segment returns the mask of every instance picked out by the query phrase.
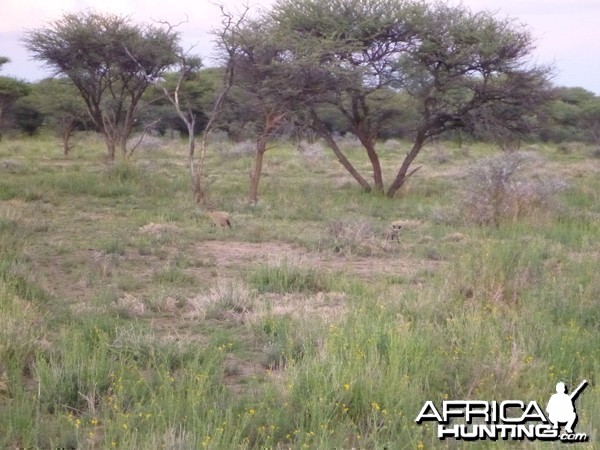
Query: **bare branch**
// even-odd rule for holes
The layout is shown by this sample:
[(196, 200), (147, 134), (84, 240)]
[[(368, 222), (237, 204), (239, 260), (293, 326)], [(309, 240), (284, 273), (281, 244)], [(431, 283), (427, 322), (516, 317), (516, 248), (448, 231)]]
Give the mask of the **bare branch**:
[(128, 154), (129, 158), (139, 146), (147, 133), (153, 126), (160, 122), (161, 119), (157, 119), (152, 122), (148, 124), (145, 126), (139, 139), (135, 145), (131, 148)]
[(200, 181), (202, 178), (207, 145), (208, 139), (216, 121), (222, 111), (227, 95), (233, 84), (234, 76), (234, 70), (236, 62), (235, 57), (239, 44), (235, 37), (239, 34), (238, 31), (245, 19), (249, 10), (249, 6), (245, 5), (243, 11), (236, 20), (234, 14), (229, 11), (222, 5), (218, 5), (221, 11), (222, 17), (222, 27), (219, 32), (215, 32), (218, 36), (219, 42), (224, 48), (226, 55), (226, 64), (222, 79), (222, 85), (221, 90), (215, 101), (208, 121), (204, 128), (202, 139), (200, 145), (200, 160), (195, 170), (196, 194), (196, 198), (198, 202), (203, 202), (205, 193), (201, 191)]
[(164, 20), (160, 20), (152, 19), (154, 22), (162, 25), (167, 27), (168, 32), (172, 32), (175, 29), (184, 24), (189, 23), (189, 18), (187, 14), (184, 14), (186, 18), (186, 19), (179, 22), (175, 24), (174, 25), (169, 22)]

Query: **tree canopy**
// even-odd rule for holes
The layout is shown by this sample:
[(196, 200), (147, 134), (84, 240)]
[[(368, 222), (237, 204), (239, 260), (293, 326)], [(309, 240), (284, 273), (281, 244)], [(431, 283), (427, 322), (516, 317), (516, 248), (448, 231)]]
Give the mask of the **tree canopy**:
[[(30, 91), (30, 87), (28, 83), (16, 79), (12, 77), (0, 76), (0, 139), (2, 135), (1, 133), (4, 127), (5, 112), (20, 98), (26, 96)], [(6, 57), (0, 56), (0, 67), (11, 60)]]
[(177, 62), (179, 35), (170, 27), (134, 24), (128, 17), (94, 12), (84, 12), (75, 14), (67, 14), (43, 28), (29, 31), (24, 39), (25, 45), (37, 60), (42, 61), (57, 73), (69, 77), (84, 99), (90, 116), (95, 125), (104, 135), (107, 145), (109, 158), (113, 160), (117, 146), (127, 155), (126, 143), (132, 129), (143, 93), (152, 81), (160, 77), (166, 70)]
[(471, 132), (501, 128), (516, 132), (528, 130), (527, 119), (548, 96), (547, 69), (529, 64), (528, 57), (533, 49), (533, 40), (528, 30), (511, 20), (500, 20), (488, 12), (474, 13), (463, 6), (451, 6), (443, 2), (430, 3), (408, 0), (336, 0), (325, 2), (314, 0), (279, 0), (264, 19), (268, 26), (260, 27), (261, 41), (272, 43), (272, 47), (270, 85), (288, 88), (270, 90), (268, 94), (278, 97), (278, 105), (291, 105), (304, 112), (307, 121), (329, 144), (342, 164), (366, 190), (371, 190), (371, 185), (348, 160), (325, 125), (322, 113), (327, 105), (335, 107), (348, 121), (350, 130), (360, 141), (372, 165), (373, 187), (378, 191), (384, 191), (384, 182), (376, 144), (382, 129), (402, 113), (393, 99), (400, 94), (406, 107), (418, 114), (411, 134), (413, 144), (386, 193), (392, 197), (411, 174), (410, 166), (429, 139), (452, 130), (461, 129)]
[(33, 102), (37, 107), (45, 116), (45, 123), (52, 129), (62, 138), (64, 155), (67, 157), (71, 149), (70, 140), (75, 130), (83, 128), (90, 124), (86, 106), (79, 92), (70, 79), (63, 77), (58, 78), (49, 78), (42, 80), (33, 86), (31, 96)]
[[(538, 132), (545, 139), (565, 139), (570, 136), (598, 143), (598, 100), (586, 91), (551, 89), (549, 81), (550, 68), (533, 64), (534, 39), (526, 26), (511, 18), (501, 18), (490, 12), (474, 12), (464, 6), (441, 1), (401, 0), (276, 0), (273, 6), (250, 19), (245, 16), (237, 22), (227, 15), (222, 32), (215, 32), (223, 66), (199, 72), (200, 61), (183, 54), (175, 27), (168, 24), (148, 25), (133, 23), (128, 17), (90, 12), (67, 14), (43, 28), (27, 32), (24, 42), (33, 55), (60, 75), (69, 78), (80, 95), (94, 127), (104, 135), (110, 159), (114, 159), (116, 148), (128, 154), (127, 140), (136, 122), (161, 120), (165, 125), (178, 126), (191, 136), (190, 155), (194, 153), (193, 135), (212, 120), (211, 105), (228, 94), (222, 126), (233, 134), (235, 130), (254, 130), (261, 158), (267, 140), (284, 122), (319, 135), (330, 147), (341, 164), (365, 190), (385, 193), (392, 198), (415, 171), (419, 154), (429, 141), (457, 131), (510, 146), (516, 137)], [(399, 154), (396, 168), (382, 167), (377, 143), (391, 136), (411, 139), (409, 146)], [(353, 133), (370, 163), (370, 172), (363, 172), (347, 154), (336, 133)], [(232, 90), (214, 87), (221, 78), (234, 80)], [(0, 89), (15, 94), (10, 81), (0, 79)], [(254, 172), (257, 185), (260, 174), (258, 158)], [(539, 127), (544, 119), (560, 126)], [(168, 103), (175, 105), (175, 112), (164, 113)], [(65, 127), (66, 149), (71, 128)], [(256, 201), (256, 185), (248, 196)], [(384, 180), (384, 173), (392, 173), (392, 178)], [(8, 95), (4, 104), (15, 102)], [(165, 99), (156, 101), (158, 91)], [(180, 119), (186, 127), (174, 124)]]

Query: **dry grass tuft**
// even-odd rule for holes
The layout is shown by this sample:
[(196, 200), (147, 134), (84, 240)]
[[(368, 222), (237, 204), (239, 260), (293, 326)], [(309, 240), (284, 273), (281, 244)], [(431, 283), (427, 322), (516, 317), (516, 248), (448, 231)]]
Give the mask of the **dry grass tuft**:
[(169, 223), (163, 224), (159, 224), (151, 222), (139, 228), (140, 233), (147, 234), (154, 236), (159, 236), (164, 234), (173, 233), (177, 233), (181, 230), (177, 225)]
[(146, 311), (146, 307), (143, 301), (137, 297), (131, 294), (126, 293), (116, 301), (114, 305), (114, 310), (124, 317), (129, 318), (135, 318), (144, 316)]
[(244, 322), (247, 315), (254, 309), (257, 296), (256, 291), (252, 290), (249, 286), (242, 281), (238, 280), (226, 280), (220, 279), (216, 284), (205, 293), (200, 294), (187, 300), (185, 317), (193, 319), (207, 319), (232, 320), (235, 322)]

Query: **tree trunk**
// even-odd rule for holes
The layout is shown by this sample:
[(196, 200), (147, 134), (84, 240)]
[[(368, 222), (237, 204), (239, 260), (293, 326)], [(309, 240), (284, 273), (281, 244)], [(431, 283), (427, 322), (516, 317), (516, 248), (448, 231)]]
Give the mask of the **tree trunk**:
[(117, 145), (119, 141), (119, 135), (117, 131), (117, 127), (113, 120), (111, 120), (115, 118), (108, 114), (101, 113), (101, 117), (100, 128), (104, 136), (107, 147), (107, 158), (110, 163), (114, 162), (116, 153)]
[(458, 148), (461, 149), (463, 148), (463, 135), (460, 129), (456, 130), (456, 132), (458, 140)]
[(203, 161), (196, 165), (194, 158), (196, 145), (195, 128), (195, 115), (191, 114), (191, 119), (189, 119), (183, 115), (181, 116), (188, 129), (188, 162), (192, 187), (192, 189), (196, 203), (200, 204), (204, 204), (206, 199), (206, 195), (202, 185)]
[(329, 132), (325, 132), (327, 133), (321, 135), (326, 141), (342, 165), (353, 177), (361, 186), (366, 192), (370, 192), (372, 189), (370, 185), (354, 167), (350, 161), (346, 157), (341, 150)]
[(325, 126), (318, 117), (316, 113), (313, 110), (311, 113), (313, 121), (312, 128), (325, 140), (336, 156), (343, 167), (347, 170), (366, 192), (371, 192), (371, 186), (354, 167), (350, 161), (345, 156)]
[(68, 157), (71, 149), (70, 140), (73, 134), (74, 128), (74, 127), (69, 125), (65, 125), (62, 130), (63, 151), (63, 155), (66, 159)]
[(127, 139), (129, 135), (129, 134), (124, 131), (118, 136), (118, 140), (119, 148), (120, 148), (123, 159), (128, 159), (127, 143)]
[(374, 145), (373, 141), (367, 137), (360, 134), (356, 137), (358, 137), (360, 141), (366, 150), (370, 161), (372, 166), (374, 183), (375, 189), (376, 192), (383, 193), (384, 189), (382, 173), (380, 161)]
[(285, 113), (278, 113), (272, 110), (265, 113), (264, 122), (264, 129), (257, 139), (256, 150), (253, 169), (250, 178), (250, 185), (247, 198), (248, 198), (249, 203), (254, 204), (258, 202), (258, 188), (262, 172), (263, 158), (267, 148), (267, 142), (272, 133), (279, 127), (285, 116)]
[(258, 202), (258, 188), (262, 171), (263, 160), (264, 154), (266, 150), (266, 146), (268, 137), (265, 133), (259, 136), (257, 142), (257, 146), (254, 161), (254, 166), (253, 170), (251, 174), (250, 185), (248, 195), (248, 199), (249, 203), (254, 204)]
[(199, 204), (203, 204), (205, 199), (205, 193), (202, 187), (201, 176), (202, 178), (202, 171), (199, 165), (195, 164), (194, 158), (196, 142), (194, 132), (193, 134), (193, 127), (188, 137), (188, 161), (193, 194), (194, 194), (195, 201)]
[(406, 156), (394, 180), (388, 189), (386, 195), (391, 198), (393, 198), (399, 189), (403, 186), (407, 179), (421, 168), (419, 167), (409, 172), (408, 171), (411, 164), (417, 156), (425, 143), (426, 138), (424, 132), (419, 132), (410, 151)]
[(71, 149), (71, 138), (75, 129), (75, 125), (74, 121), (70, 120), (63, 120), (61, 124), (60, 130), (63, 143), (63, 156), (68, 159)]
[(107, 147), (107, 158), (109, 162), (114, 162), (115, 158), (116, 150), (116, 142), (109, 137), (109, 136), (105, 135), (105, 140)]

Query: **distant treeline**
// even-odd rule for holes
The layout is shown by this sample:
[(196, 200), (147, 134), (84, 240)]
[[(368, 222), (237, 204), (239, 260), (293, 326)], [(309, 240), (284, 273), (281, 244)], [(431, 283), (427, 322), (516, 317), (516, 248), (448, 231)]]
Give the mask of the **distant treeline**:
[[(89, 119), (84, 102), (79, 93), (67, 78), (45, 79), (35, 83), (25, 82), (3, 75), (0, 79), (0, 134), (5, 135), (25, 134), (32, 135), (42, 132), (51, 132), (63, 137), (69, 129), (76, 130), (99, 131)], [(550, 92), (553, 97), (546, 107), (528, 119), (530, 128), (523, 138), (531, 141), (552, 142), (581, 142), (600, 145), (600, 96), (580, 87), (556, 87)], [(144, 95), (144, 100), (134, 130), (140, 131), (152, 123), (151, 132), (164, 136), (187, 136), (188, 130), (164, 95), (156, 88), (150, 88)], [(236, 89), (230, 95), (215, 128), (227, 133), (232, 140), (237, 141), (256, 138), (257, 119), (262, 120), (245, 100), (243, 91)], [(380, 139), (405, 138), (410, 135), (420, 117), (412, 108), (403, 108), (408, 102), (401, 92), (394, 92), (381, 101), (389, 104), (381, 106), (393, 113), (379, 132)], [(209, 68), (201, 70), (195, 80), (187, 83), (196, 83), (195, 89), (199, 94), (194, 105), (197, 133), (203, 130), (218, 92), (221, 69)], [(323, 107), (321, 114), (328, 129), (342, 136), (351, 130), (351, 124), (337, 109)], [(482, 141), (497, 141), (499, 136), (482, 132), (474, 137)], [(280, 135), (293, 135), (298, 131), (285, 126), (279, 131)], [(449, 132), (441, 137), (448, 139), (462, 139), (458, 132)], [(167, 74), (166, 78), (176, 79), (177, 73)]]

